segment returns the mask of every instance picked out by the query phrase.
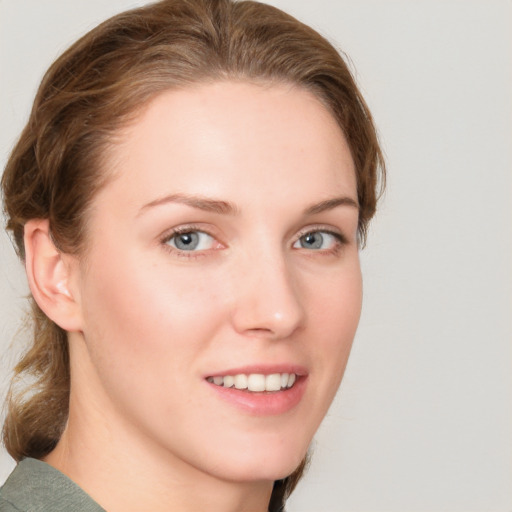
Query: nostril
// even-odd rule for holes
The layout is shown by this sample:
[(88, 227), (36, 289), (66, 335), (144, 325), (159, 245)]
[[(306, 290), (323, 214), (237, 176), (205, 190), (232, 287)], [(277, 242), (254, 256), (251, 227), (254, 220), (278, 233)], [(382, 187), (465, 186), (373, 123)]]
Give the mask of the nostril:
[(247, 329), (247, 332), (257, 337), (257, 336), (268, 337), (268, 336), (273, 334), (273, 330), (269, 328), (249, 328), (251, 329)]

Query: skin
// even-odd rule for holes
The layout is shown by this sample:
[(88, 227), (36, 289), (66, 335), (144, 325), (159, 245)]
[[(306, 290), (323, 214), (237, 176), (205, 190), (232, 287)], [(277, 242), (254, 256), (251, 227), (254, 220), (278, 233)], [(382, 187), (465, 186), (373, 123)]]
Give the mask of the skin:
[[(105, 171), (113, 176), (94, 200), (88, 223), (88, 249), (81, 259), (52, 252), (45, 221), (27, 223), (28, 275), (34, 294), (48, 315), (69, 331), (72, 383), (69, 421), (59, 444), (45, 460), (68, 475), (110, 512), (144, 510), (265, 511), (274, 480), (290, 474), (302, 459), (340, 384), (360, 314), (362, 290), (357, 239), (358, 210), (354, 165), (345, 138), (333, 117), (311, 93), (291, 86), (224, 82), (165, 92), (154, 99), (120, 135), (106, 158)], [(305, 391), (298, 405), (281, 414), (258, 415), (222, 399), (204, 377), (249, 364), (296, 364), (306, 369)], [(180, 251), (173, 247), (172, 229), (204, 231), (198, 251)], [(316, 249), (303, 245), (305, 233), (323, 233), (323, 245)], [(223, 202), (209, 211), (197, 198)], [(227, 202), (233, 211), (225, 212)]]

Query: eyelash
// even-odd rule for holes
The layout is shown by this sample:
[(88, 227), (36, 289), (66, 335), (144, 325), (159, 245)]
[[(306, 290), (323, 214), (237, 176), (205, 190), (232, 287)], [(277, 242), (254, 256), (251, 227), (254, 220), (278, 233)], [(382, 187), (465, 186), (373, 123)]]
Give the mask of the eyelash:
[[(183, 251), (168, 244), (173, 238), (183, 234), (195, 232), (203, 233), (215, 239), (215, 235), (201, 227), (194, 225), (186, 225), (174, 229), (170, 232), (164, 235), (160, 242), (164, 249), (175, 256), (187, 259), (194, 259), (206, 256), (210, 250), (188, 251)], [(315, 253), (321, 255), (337, 255), (344, 246), (348, 244), (348, 241), (344, 234), (321, 226), (313, 226), (300, 231), (297, 235), (292, 245), (298, 242), (301, 238), (310, 234), (319, 233), (324, 233), (334, 237), (336, 243), (334, 247), (329, 249), (310, 250), (304, 249), (308, 252)]]
[(314, 227), (309, 227), (299, 232), (295, 241), (294, 244), (302, 238), (310, 234), (318, 233), (322, 233), (327, 234), (333, 237), (336, 242), (334, 247), (330, 249), (312, 250), (306, 252), (315, 253), (321, 255), (337, 255), (341, 251), (344, 246), (348, 245), (348, 240), (344, 234), (340, 232), (333, 230), (323, 226), (312, 226)]
[(175, 228), (162, 237), (161, 244), (166, 251), (179, 258), (194, 259), (206, 256), (207, 251), (183, 251), (169, 245), (169, 242), (174, 238), (182, 234), (197, 232), (203, 233), (215, 239), (216, 239), (215, 235), (204, 229), (205, 228), (194, 225), (186, 225)]

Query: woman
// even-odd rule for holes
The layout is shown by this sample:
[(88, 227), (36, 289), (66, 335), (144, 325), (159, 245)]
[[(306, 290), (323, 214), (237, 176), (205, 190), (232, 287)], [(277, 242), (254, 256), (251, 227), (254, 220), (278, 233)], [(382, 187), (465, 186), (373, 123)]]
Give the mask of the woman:
[(25, 265), (33, 299), (34, 345), (16, 368), (18, 378), (30, 375), (37, 379), (27, 394), (11, 395), (4, 431), (5, 446), (19, 464), (0, 492), (2, 510), (29, 510), (34, 501), (52, 510), (281, 510), (303, 472), (308, 447), (340, 384), (359, 318), (361, 303), (361, 280), (358, 251), (375, 208), (383, 162), (371, 116), (347, 68), (332, 46), (313, 30), (271, 6), (251, 2), (167, 0), (115, 16), (86, 35), (59, 58), (43, 79), (28, 123), (10, 157), (2, 181), (8, 224)]

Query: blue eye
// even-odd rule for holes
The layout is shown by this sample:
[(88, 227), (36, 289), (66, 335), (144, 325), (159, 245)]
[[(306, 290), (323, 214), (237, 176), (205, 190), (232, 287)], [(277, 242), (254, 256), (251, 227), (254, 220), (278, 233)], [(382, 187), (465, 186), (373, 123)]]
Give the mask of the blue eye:
[(187, 231), (176, 233), (169, 238), (166, 242), (167, 244), (176, 249), (182, 251), (198, 251), (211, 249), (215, 239), (210, 235), (204, 232), (195, 230), (190, 231)]
[(324, 231), (312, 231), (303, 235), (293, 244), (293, 248), (300, 248), (314, 250), (328, 250), (333, 248), (340, 243), (340, 237), (334, 234)]

